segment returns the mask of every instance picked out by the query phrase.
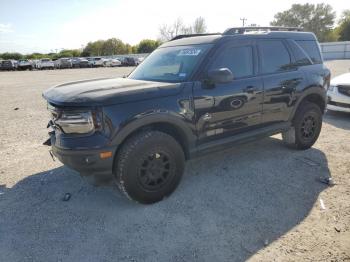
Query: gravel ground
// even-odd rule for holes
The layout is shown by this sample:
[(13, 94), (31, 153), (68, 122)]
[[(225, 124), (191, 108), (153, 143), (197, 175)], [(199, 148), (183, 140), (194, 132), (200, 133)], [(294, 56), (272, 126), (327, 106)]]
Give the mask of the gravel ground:
[[(130, 68), (87, 69), (22, 72), (0, 72), (0, 159), (0, 261), (227, 261), (350, 261), (350, 114), (326, 113), (320, 138), (313, 148), (305, 151), (296, 151), (284, 148), (279, 135), (261, 140), (209, 156), (189, 161), (181, 184), (172, 196), (164, 201), (150, 206), (138, 205), (127, 200), (114, 187), (92, 187), (76, 173), (57, 162), (53, 162), (42, 143), (47, 137), (46, 125), (48, 120), (45, 101), (41, 97), (42, 91), (52, 85), (77, 79), (120, 76), (129, 72)], [(350, 61), (330, 61), (329, 65), (334, 75), (349, 71)], [(317, 179), (332, 176), (336, 185), (330, 188)], [(61, 200), (67, 192), (72, 195), (67, 203)]]

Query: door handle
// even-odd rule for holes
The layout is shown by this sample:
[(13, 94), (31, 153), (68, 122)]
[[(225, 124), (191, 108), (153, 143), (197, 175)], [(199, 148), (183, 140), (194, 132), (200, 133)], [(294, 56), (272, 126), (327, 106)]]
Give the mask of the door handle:
[(259, 90), (258, 89), (258, 88), (254, 86), (248, 86), (244, 88), (243, 91), (247, 93), (253, 93)]

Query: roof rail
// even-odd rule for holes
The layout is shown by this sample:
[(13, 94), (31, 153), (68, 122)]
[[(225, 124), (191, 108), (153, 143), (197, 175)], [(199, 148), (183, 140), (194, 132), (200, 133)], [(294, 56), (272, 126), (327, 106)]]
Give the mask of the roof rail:
[(201, 36), (216, 35), (221, 35), (221, 33), (206, 33), (202, 34), (188, 34), (178, 35), (171, 39), (170, 41), (172, 41), (184, 38), (192, 37)]
[(238, 27), (228, 28), (228, 29), (224, 31), (223, 35), (228, 35), (243, 34), (248, 32), (257, 31), (262, 31), (260, 32), (269, 31), (303, 31), (303, 29), (302, 28), (294, 27), (285, 27), (275, 26), (271, 26), (269, 27)]

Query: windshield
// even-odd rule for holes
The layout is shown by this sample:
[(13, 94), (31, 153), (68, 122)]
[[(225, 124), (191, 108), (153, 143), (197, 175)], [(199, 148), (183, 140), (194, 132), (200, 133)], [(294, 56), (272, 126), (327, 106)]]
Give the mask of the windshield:
[(157, 49), (144, 60), (129, 76), (130, 79), (153, 81), (168, 82), (182, 82), (187, 80), (193, 72), (196, 66), (212, 45), (193, 45), (191, 46), (177, 46), (161, 48)]

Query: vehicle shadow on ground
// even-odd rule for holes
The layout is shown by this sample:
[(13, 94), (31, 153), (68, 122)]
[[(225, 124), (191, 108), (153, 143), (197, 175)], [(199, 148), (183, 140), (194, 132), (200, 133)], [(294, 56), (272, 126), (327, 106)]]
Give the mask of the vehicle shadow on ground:
[(327, 123), (336, 127), (341, 128), (345, 130), (350, 130), (350, 113), (340, 112), (332, 111), (328, 110), (324, 116), (323, 119), (323, 121)]
[[(74, 172), (65, 167), (58, 168), (30, 176), (19, 182), (12, 188), (1, 187), (0, 199), (0, 261), (7, 261), (113, 261), (244, 261), (269, 244), (282, 236), (306, 218), (317, 199), (326, 186), (317, 180), (321, 177), (329, 177), (330, 173), (324, 153), (314, 148), (304, 151), (295, 151), (285, 148), (279, 139), (267, 138), (256, 142), (188, 162), (183, 180), (173, 195), (162, 202), (150, 206), (139, 205), (124, 198), (114, 187), (95, 187), (88, 184)], [(61, 201), (66, 193), (71, 193), (70, 201)]]

